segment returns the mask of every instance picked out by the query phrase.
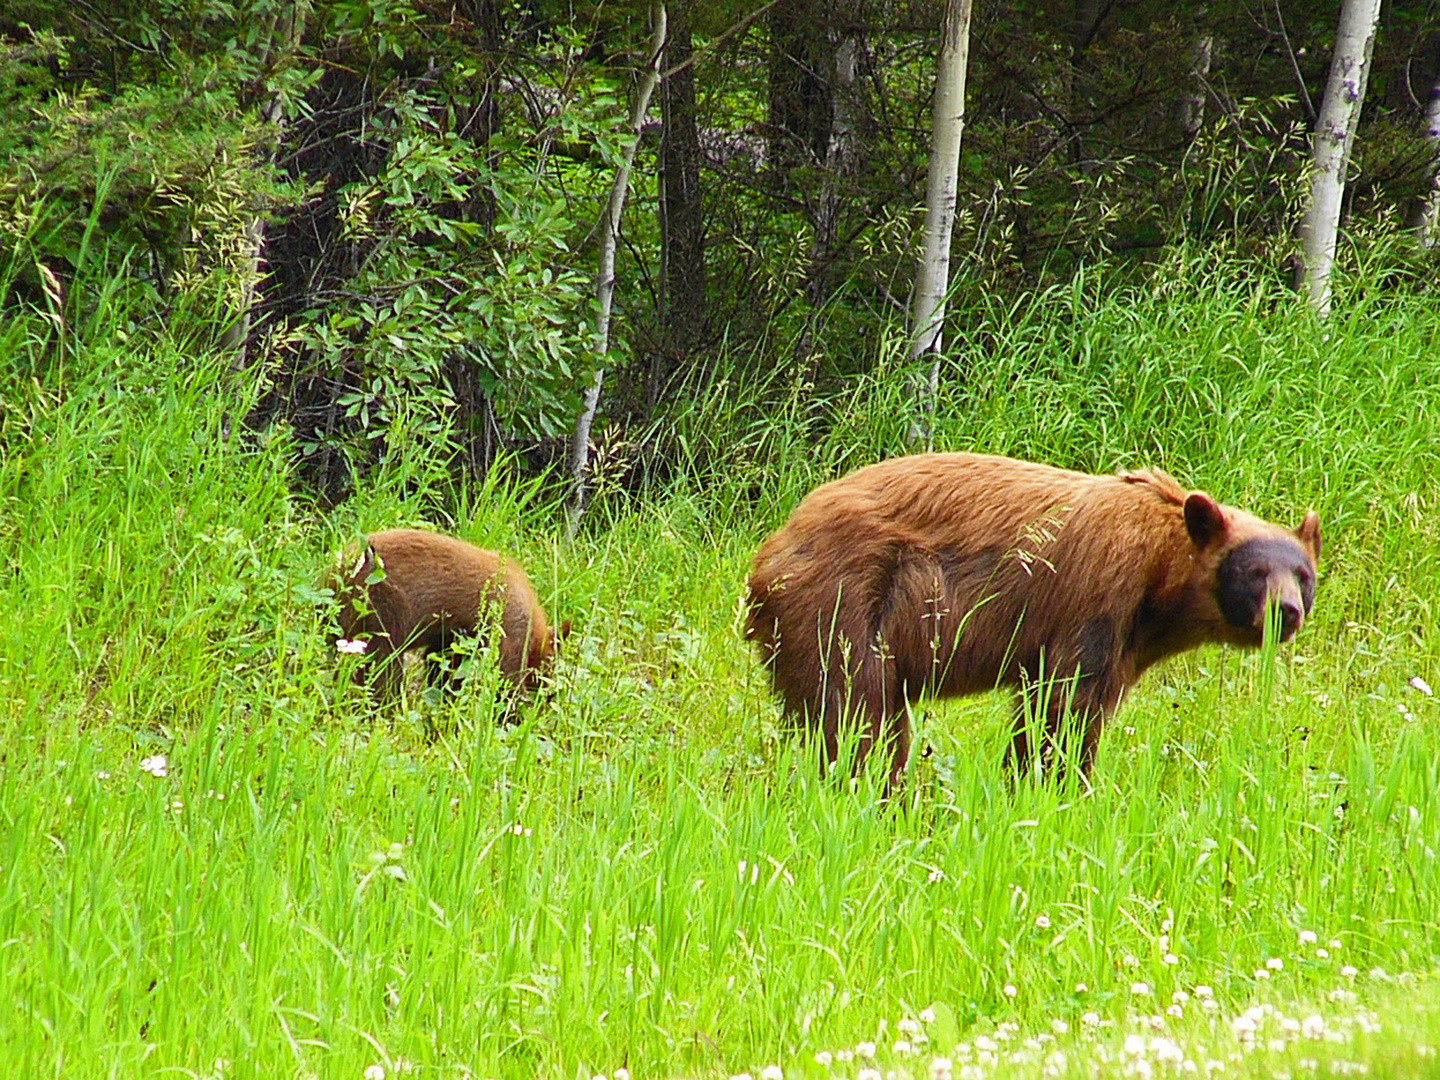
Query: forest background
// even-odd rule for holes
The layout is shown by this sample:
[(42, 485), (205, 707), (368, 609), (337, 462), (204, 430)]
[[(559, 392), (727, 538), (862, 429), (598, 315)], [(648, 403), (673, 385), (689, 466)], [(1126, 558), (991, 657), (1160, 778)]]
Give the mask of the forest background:
[[(738, 635), (740, 587), (753, 548), (815, 482), (914, 446), (917, 372), (906, 326), (930, 147), (940, 5), (825, 2), (670, 4), (652, 108), (643, 118), (615, 255), (613, 322), (598, 345), (600, 217), (630, 142), (630, 109), (650, 61), (654, 5), (344, 2), (11, 2), (0, 13), (0, 613), (0, 999), (0, 1060), (22, 1075), (592, 1075), (737, 1075), (1145, 1074), (1149, 1071), (1412, 1075), (1431, 1066), (1440, 1024), (1425, 1003), (1440, 953), (1440, 740), (1435, 736), (1439, 302), (1435, 300), (1440, 6), (1392, 3), (1381, 13), (1349, 172), (1331, 312), (1318, 319), (1295, 287), (1311, 145), (1335, 36), (1336, 6), (1313, 2), (976, 4), (947, 313), (928, 440), (1097, 471), (1148, 464), (1290, 525), (1314, 505), (1327, 535), (1316, 618), (1281, 656), (1202, 652), (1149, 676), (1102, 746), (1095, 789), (1007, 787), (998, 769), (1005, 703), (970, 701), (917, 718), (928, 748), (901, 806), (813, 783)], [(521, 556), (553, 613), (577, 621), (550, 700), (497, 727), (493, 670), (462, 695), (413, 694), (401, 710), (378, 708), (350, 685), (315, 616), (319, 569), (357, 532), (401, 523), (442, 528)], [(567, 441), (602, 371), (581, 528), (566, 538)]]

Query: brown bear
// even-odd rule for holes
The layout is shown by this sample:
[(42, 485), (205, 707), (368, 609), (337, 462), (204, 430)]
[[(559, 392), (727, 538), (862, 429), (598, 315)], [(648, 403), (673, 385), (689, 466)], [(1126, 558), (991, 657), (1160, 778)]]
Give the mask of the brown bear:
[(356, 675), (372, 677), (389, 697), (398, 692), (402, 674), (401, 655), (418, 647), (445, 659), (433, 674), (453, 673), (460, 658), (450, 647), (457, 638), (484, 635), (492, 624), (499, 627), (498, 659), (500, 671), (522, 694), (533, 690), (539, 677), (550, 670), (559, 641), (569, 632), (568, 621), (553, 631), (522, 567), (494, 553), (448, 535), (413, 529), (394, 529), (374, 533), (347, 551), (333, 587), (341, 608), (336, 618), (342, 640), (364, 641), (368, 661)]
[[(1312, 606), (1320, 544), (1319, 518), (1312, 510), (1293, 532), (1184, 488), (1158, 470), (1095, 476), (997, 456), (936, 452), (892, 459), (860, 469), (812, 491), (757, 551), (748, 585), (748, 638), (755, 641), (789, 715), (823, 733), (825, 760), (834, 765), (843, 727), (858, 728), (857, 763), (878, 743), (890, 744), (890, 785), (901, 780), (910, 752), (909, 704), (923, 694), (954, 697), (1008, 685), (1018, 691), (1017, 723), (1007, 759), (1018, 774), (1048, 760), (1065, 731), (1078, 734), (1080, 768), (1088, 773), (1102, 725), (1145, 669), (1169, 656), (1209, 641), (1251, 647), (1262, 644), (1271, 604), (1282, 642), (1294, 637)], [(1026, 713), (1043, 721), (1045, 744), (1036, 760), (1025, 722)]]

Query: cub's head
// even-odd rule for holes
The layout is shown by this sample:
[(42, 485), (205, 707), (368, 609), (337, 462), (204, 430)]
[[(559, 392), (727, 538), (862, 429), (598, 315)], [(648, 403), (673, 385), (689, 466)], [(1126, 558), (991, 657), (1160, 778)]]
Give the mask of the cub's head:
[(1210, 556), (1205, 562), (1214, 566), (1213, 596), (1231, 637), (1237, 644), (1260, 645), (1264, 639), (1269, 605), (1275, 605), (1280, 641), (1289, 641), (1300, 628), (1313, 606), (1316, 577), (1316, 564), (1321, 548), (1319, 515), (1309, 510), (1298, 529), (1289, 530), (1219, 504), (1204, 492), (1192, 492), (1185, 497), (1184, 516), (1187, 532), (1195, 546)]
[(564, 640), (571, 631), (571, 620), (565, 620), (555, 628), (544, 624), (543, 615), (532, 623), (532, 630), (538, 630), (529, 641), (524, 669), (516, 674), (516, 686), (525, 696), (530, 696), (543, 687), (548, 689), (549, 676), (553, 674), (556, 657)]

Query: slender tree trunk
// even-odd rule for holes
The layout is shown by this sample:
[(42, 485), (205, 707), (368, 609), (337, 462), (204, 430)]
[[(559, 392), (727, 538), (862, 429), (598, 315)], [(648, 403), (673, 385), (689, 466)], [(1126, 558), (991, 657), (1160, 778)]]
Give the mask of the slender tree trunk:
[(1413, 223), (1418, 239), (1423, 247), (1434, 247), (1440, 240), (1440, 75), (1437, 75), (1426, 109), (1426, 140), (1431, 149), (1431, 168), (1432, 172), (1430, 190), (1421, 205)]
[(1309, 206), (1301, 226), (1302, 256), (1302, 281), (1311, 309), (1322, 318), (1327, 315), (1331, 303), (1330, 274), (1333, 264), (1347, 168), (1364, 96), (1379, 9), (1380, 0), (1344, 0), (1325, 92), (1312, 139), (1312, 175)]
[(795, 349), (795, 359), (802, 365), (810, 364), (814, 351), (814, 342), (820, 313), (830, 298), (834, 286), (832, 269), (838, 233), (843, 188), (853, 176), (856, 163), (855, 140), (861, 106), (857, 86), (857, 72), (863, 43), (858, 30), (845, 30), (833, 53), (834, 65), (831, 85), (832, 115), (831, 126), (814, 201), (813, 227), (804, 292), (809, 310), (804, 329)]
[(939, 366), (946, 297), (949, 287), (950, 246), (956, 209), (960, 146), (963, 130), (972, 0), (946, 0), (941, 28), (941, 43), (932, 113), (932, 142), (927, 179), (923, 249), (913, 289), (911, 321), (911, 360), (917, 367), (923, 358), (931, 357), (926, 375), (914, 377), (915, 400), (909, 435), (913, 445), (929, 446), (933, 440), (932, 422), (938, 388)]
[(659, 347), (652, 359), (646, 403), (654, 409), (676, 368), (686, 365), (701, 342), (706, 314), (706, 275), (703, 210), (693, 57), (689, 12), (693, 0), (671, 6), (664, 62), (667, 73), (659, 89), (663, 119), (660, 149), (660, 184), (661, 278)]
[(1084, 132), (1095, 111), (1093, 100), (1095, 78), (1091, 54), (1091, 46), (1109, 9), (1109, 4), (1102, 5), (1099, 0), (1073, 0), (1071, 13), (1068, 85), (1068, 101), (1066, 109), (1068, 152), (1071, 165), (1088, 173)]
[[(247, 362), (249, 338), (252, 326), (266, 243), (266, 225), (264, 217), (256, 215), (246, 226), (246, 270), (241, 285), (241, 295), (234, 321), (225, 329), (220, 342), (221, 350), (235, 352), (231, 365), (233, 370), (241, 370)], [(310, 0), (297, 0), (292, 5), (279, 7), (271, 18), (264, 67), (272, 71), (284, 66), (284, 60), (299, 47), (311, 5)], [(283, 98), (272, 84), (266, 84), (258, 111), (268, 130), (266, 154), (272, 163), (281, 144), (286, 121)]]
[(1208, 90), (1208, 83), (1212, 60), (1214, 37), (1201, 23), (1206, 9), (1202, 4), (1196, 12), (1194, 30), (1190, 45), (1190, 70), (1186, 90), (1181, 96), (1177, 104), (1177, 118), (1182, 144), (1186, 146), (1193, 142), (1203, 126)]
[(831, 124), (831, 103), (827, 77), (833, 69), (833, 44), (828, 6), (812, 0), (776, 0), (769, 16), (771, 47), (768, 77), (768, 162), (785, 184), (796, 167), (813, 166), (824, 160)]
[(650, 9), (652, 36), (647, 63), (636, 92), (630, 121), (631, 139), (624, 151), (600, 223), (599, 267), (596, 279), (597, 311), (594, 341), (596, 368), (591, 381), (584, 394), (582, 409), (576, 421), (569, 454), (569, 465), (573, 483), (571, 500), (568, 509), (567, 538), (573, 540), (585, 507), (589, 469), (589, 441), (602, 387), (609, 345), (609, 330), (615, 283), (615, 260), (620, 222), (628, 192), (631, 170), (651, 98), (659, 78), (659, 66), (666, 39), (667, 18), (665, 3), (655, 0)]

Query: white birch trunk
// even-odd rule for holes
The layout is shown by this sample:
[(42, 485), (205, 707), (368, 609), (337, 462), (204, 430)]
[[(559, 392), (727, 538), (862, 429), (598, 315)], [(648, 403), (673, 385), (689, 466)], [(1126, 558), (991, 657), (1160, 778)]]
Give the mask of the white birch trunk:
[(1431, 149), (1431, 165), (1432, 171), (1431, 188), (1421, 207), (1414, 223), (1416, 233), (1421, 245), (1425, 247), (1434, 247), (1440, 240), (1440, 77), (1432, 88), (1426, 111), (1426, 140)]
[(923, 248), (912, 293), (910, 360), (916, 365), (927, 356), (933, 357), (926, 375), (914, 377), (915, 400), (910, 429), (911, 444), (929, 446), (933, 437), (931, 421), (938, 389), (939, 365), (946, 297), (949, 287), (950, 248), (955, 216), (960, 146), (963, 130), (972, 0), (946, 0), (941, 27), (941, 41), (932, 112), (932, 142), (927, 179)]
[(581, 411), (577, 418), (570, 447), (569, 466), (572, 478), (572, 497), (567, 510), (567, 538), (573, 540), (585, 507), (589, 469), (589, 440), (602, 388), (609, 343), (610, 322), (615, 284), (615, 260), (620, 222), (628, 192), (631, 170), (651, 97), (659, 79), (661, 58), (666, 38), (667, 17), (665, 4), (658, 0), (651, 5), (652, 38), (646, 67), (637, 90), (630, 119), (631, 139), (623, 152), (600, 223), (599, 264), (596, 280), (597, 310), (594, 344), (596, 367), (591, 383), (585, 390)]
[(1301, 227), (1302, 257), (1302, 282), (1311, 308), (1321, 319), (1328, 314), (1331, 299), (1330, 276), (1334, 258), (1347, 167), (1364, 96), (1378, 16), (1380, 0), (1343, 0), (1336, 40), (1323, 100), (1312, 139), (1312, 174), (1309, 205)]

